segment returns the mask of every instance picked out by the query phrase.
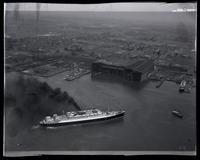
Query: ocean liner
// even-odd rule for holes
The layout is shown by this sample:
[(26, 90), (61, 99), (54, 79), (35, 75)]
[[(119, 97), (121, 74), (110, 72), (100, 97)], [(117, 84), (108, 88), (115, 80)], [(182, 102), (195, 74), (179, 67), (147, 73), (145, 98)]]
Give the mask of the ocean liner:
[(43, 126), (56, 126), (69, 124), (76, 123), (90, 122), (93, 121), (104, 120), (113, 118), (123, 116), (125, 112), (126, 111), (109, 111), (105, 112), (98, 109), (92, 109), (88, 110), (84, 110), (75, 112), (74, 111), (70, 112), (68, 112), (65, 114), (61, 115), (53, 114), (53, 116), (47, 116), (42, 120), (40, 121), (40, 125)]

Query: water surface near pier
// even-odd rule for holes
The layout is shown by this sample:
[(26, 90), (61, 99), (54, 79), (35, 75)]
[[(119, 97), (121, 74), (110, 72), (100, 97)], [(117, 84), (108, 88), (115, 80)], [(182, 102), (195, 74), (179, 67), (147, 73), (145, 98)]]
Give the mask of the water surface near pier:
[[(142, 150), (151, 151), (155, 150), (166, 151), (171, 151), (194, 150), (196, 141), (195, 134), (195, 117), (196, 113), (195, 96), (197, 90), (193, 89), (191, 94), (180, 94), (178, 91), (178, 85), (171, 82), (165, 82), (160, 88), (156, 88), (157, 82), (146, 82), (143, 86), (139, 83), (135, 84), (131, 87), (121, 83), (98, 80), (92, 80), (89, 74), (70, 82), (63, 80), (65, 73), (61, 73), (49, 78), (37, 78), (46, 82), (54, 88), (60, 87), (62, 91), (66, 91), (81, 105), (83, 109), (91, 107), (88, 106), (94, 106), (97, 108), (105, 110), (109, 107), (110, 110), (117, 110), (120, 108), (126, 111), (125, 116), (123, 117), (106, 121), (96, 122), (85, 124), (70, 125), (56, 128), (51, 128), (43, 129), (36, 127), (21, 131), (16, 137), (7, 139), (7, 150), (38, 151), (46, 150), (69, 151), (124, 151), (137, 151)], [(180, 119), (172, 115), (171, 112), (174, 109), (180, 110), (183, 114), (184, 118)], [(22, 144), (19, 146), (16, 144)]]

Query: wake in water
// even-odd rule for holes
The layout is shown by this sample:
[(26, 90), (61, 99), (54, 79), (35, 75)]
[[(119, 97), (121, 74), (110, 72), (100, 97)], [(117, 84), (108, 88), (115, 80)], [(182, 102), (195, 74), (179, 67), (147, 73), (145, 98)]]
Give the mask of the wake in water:
[[(35, 130), (33, 129), (39, 129), (44, 128), (39, 125), (33, 125), (31, 129)], [(57, 129), (57, 127), (45, 127), (45, 129)]]
[(59, 127), (46, 127), (46, 129), (57, 129)]
[[(42, 127), (39, 125), (34, 125), (31, 127), (32, 130), (41, 129), (45, 127)], [(44, 128), (47, 129), (57, 129), (59, 127), (46, 127)]]
[(40, 125), (33, 125), (31, 129), (36, 129), (40, 128)]

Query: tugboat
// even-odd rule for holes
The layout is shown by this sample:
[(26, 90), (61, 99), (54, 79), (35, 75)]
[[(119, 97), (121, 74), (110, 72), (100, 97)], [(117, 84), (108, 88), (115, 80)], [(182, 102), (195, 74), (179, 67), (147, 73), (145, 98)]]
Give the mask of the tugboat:
[(61, 115), (53, 114), (53, 116), (47, 116), (42, 120), (39, 122), (41, 126), (57, 126), (69, 124), (75, 123), (92, 122), (90, 121), (104, 120), (113, 118), (123, 116), (125, 112), (126, 111), (109, 111), (105, 112), (98, 109), (91, 109), (89, 110), (85, 110), (74, 112), (68, 112), (65, 114)]
[(178, 111), (174, 110), (173, 109), (172, 114), (176, 116), (176, 117), (183, 118), (183, 115)]
[(187, 81), (183, 80), (180, 85), (179, 88), (179, 92), (181, 92), (185, 91), (186, 83), (186, 82)]

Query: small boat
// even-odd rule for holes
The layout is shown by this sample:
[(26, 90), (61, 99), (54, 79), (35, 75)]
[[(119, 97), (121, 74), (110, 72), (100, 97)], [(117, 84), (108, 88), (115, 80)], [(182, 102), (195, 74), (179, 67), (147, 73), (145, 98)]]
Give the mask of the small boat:
[(176, 116), (176, 117), (183, 118), (183, 115), (178, 111), (174, 110), (173, 109), (172, 114)]
[(180, 85), (179, 88), (180, 93), (181, 92), (185, 91), (186, 86), (186, 82), (187, 81), (183, 80)]

